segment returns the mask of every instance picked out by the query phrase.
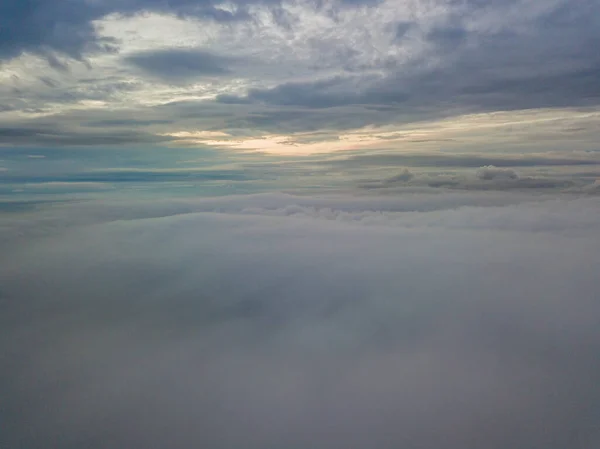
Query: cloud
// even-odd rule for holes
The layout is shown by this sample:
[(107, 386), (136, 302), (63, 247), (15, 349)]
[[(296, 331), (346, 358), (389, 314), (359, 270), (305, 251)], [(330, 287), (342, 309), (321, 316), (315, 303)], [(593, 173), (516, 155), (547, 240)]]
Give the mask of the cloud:
[(493, 180), (497, 179), (510, 180), (515, 180), (519, 178), (518, 174), (514, 170), (510, 169), (500, 168), (491, 165), (479, 168), (476, 173), (477, 178), (483, 180)]
[[(414, 23), (403, 21), (396, 23), (394, 37), (404, 54), (408, 53), (412, 56), (404, 60), (397, 57), (383, 58), (370, 68), (377, 68), (378, 76), (366, 69), (326, 78), (286, 82), (274, 86), (248, 90), (244, 96), (223, 95), (219, 101), (266, 104), (282, 107), (329, 108), (351, 105), (375, 105), (392, 107), (388, 112), (401, 122), (407, 119), (424, 115), (430, 118), (452, 116), (458, 113), (562, 107), (596, 106), (600, 97), (600, 86), (597, 81), (600, 64), (591, 42), (597, 37), (594, 28), (598, 25), (589, 12), (597, 10), (597, 5), (589, 0), (583, 7), (574, 9), (565, 3), (532, 10), (523, 2), (500, 2), (471, 9), (452, 3), (447, 14)], [(405, 35), (414, 30), (415, 36), (407, 40)], [(372, 124), (368, 115), (362, 125)], [(521, 17), (516, 17), (514, 11), (522, 11)]]
[(407, 169), (406, 168), (399, 174), (386, 179), (385, 182), (406, 182), (411, 180), (414, 176), (414, 174)]
[(404, 103), (410, 98), (404, 91), (392, 91), (382, 89), (379, 84), (380, 80), (369, 77), (337, 77), (321, 80), (305, 82), (295, 82), (285, 83), (272, 88), (264, 89), (251, 89), (245, 96), (237, 97), (229, 95), (218, 96), (216, 101), (232, 104), (241, 103), (239, 104), (255, 103), (279, 106), (291, 106), (311, 108), (333, 108), (342, 106), (379, 104), (384, 105), (396, 105)]
[(94, 132), (64, 129), (46, 126), (40, 127), (25, 126), (23, 127), (0, 127), (0, 144), (23, 145), (37, 145), (44, 144), (70, 146), (120, 145), (129, 144), (154, 143), (164, 142), (172, 139), (166, 136), (160, 136), (134, 130), (127, 130), (104, 132)]
[(521, 190), (551, 190), (569, 193), (594, 193), (594, 189), (586, 173), (568, 174), (563, 171), (566, 167), (548, 170), (537, 167), (529, 171), (530, 175), (520, 175), (514, 170), (510, 168), (500, 168), (493, 166), (484, 166), (472, 171), (466, 172), (462, 169), (438, 170), (434, 169), (420, 170), (416, 174), (405, 168), (400, 174), (380, 179), (362, 179), (357, 183), (360, 188), (370, 190), (376, 189), (386, 191), (390, 193), (402, 193), (409, 189), (417, 187), (427, 187), (436, 189), (500, 191)]
[[(39, 207), (24, 223), (18, 214), (0, 218), (3, 228), (20, 220), (19, 230), (32, 225), (36, 232), (17, 245), (4, 241), (1, 253), (0, 347), (5, 362), (0, 379), (2, 431), (0, 443), (8, 447), (173, 447), (299, 447), (346, 448), (416, 446), (456, 449), (530, 447), (591, 449), (599, 439), (598, 418), (599, 335), (596, 272), (599, 251), (600, 211), (597, 198), (543, 201), (532, 196), (503, 194), (504, 204), (489, 205), (493, 195), (468, 193), (463, 195), (419, 195), (408, 198), (337, 196), (320, 198), (277, 194), (196, 200), (196, 211), (188, 209), (191, 202), (122, 200), (119, 214), (109, 201)], [(452, 207), (460, 196), (467, 207)], [(297, 213), (314, 207), (318, 214)]]
[(474, 168), (492, 166), (497, 168), (524, 167), (583, 166), (592, 166), (600, 164), (600, 160), (594, 157), (569, 157), (561, 154), (515, 155), (499, 154), (478, 154), (444, 153), (402, 154), (387, 152), (388, 153), (352, 155), (346, 158), (329, 160), (328, 164), (344, 166), (369, 166), (402, 165), (418, 167), (457, 167)]
[(114, 47), (115, 42), (110, 39), (101, 38), (97, 36), (91, 22), (105, 14), (105, 9), (101, 7), (101, 3), (93, 3), (75, 1), (59, 2), (44, 0), (31, 0), (26, 2), (13, 1), (3, 2), (0, 9), (0, 60), (14, 58), (25, 52), (34, 52), (43, 54), (47, 56), (51, 65), (57, 67), (61, 65), (53, 51), (78, 59), (82, 58), (86, 51), (111, 51)]
[(596, 180), (591, 184), (587, 185), (583, 187), (583, 191), (586, 193), (595, 194), (600, 193), (600, 180)]
[(4, 182), (19, 183), (33, 181), (37, 183), (72, 183), (76, 185), (80, 183), (116, 183), (120, 184), (135, 183), (146, 183), (151, 184), (172, 181), (200, 182), (209, 181), (242, 181), (251, 179), (250, 175), (239, 170), (206, 170), (199, 167), (194, 168), (174, 169), (113, 169), (85, 170), (75, 173), (50, 173), (33, 176), (28, 174), (16, 173), (14, 175), (5, 177)]
[[(597, 81), (600, 70), (600, 63), (583, 68), (577, 67), (560, 74), (548, 74), (533, 72), (516, 77), (510, 76), (503, 77), (495, 62), (484, 60), (484, 55), (497, 51), (482, 44), (481, 53), (463, 55), (464, 61), (446, 61), (447, 67), (436, 67), (423, 70), (418, 66), (408, 68), (402, 67), (396, 72), (391, 71), (379, 79), (368, 77), (361, 79), (341, 79), (337, 77), (317, 81), (284, 83), (272, 88), (252, 89), (244, 96), (221, 95), (217, 101), (233, 104), (238, 103), (242, 104), (253, 103), (288, 107), (329, 108), (352, 105), (376, 105), (392, 107), (397, 120), (402, 122), (407, 109), (413, 109), (413, 117), (443, 118), (462, 113), (472, 113), (543, 108), (597, 106), (600, 95), (600, 85)], [(472, 77), (466, 78), (467, 72), (473, 66), (482, 68), (480, 73), (468, 72)], [(447, 45), (452, 45), (452, 39), (439, 37)], [(513, 61), (506, 56), (506, 65)], [(493, 72), (497, 76), (489, 77), (488, 72)], [(373, 123), (366, 121), (361, 125), (365, 126)]]
[(230, 73), (227, 67), (231, 62), (231, 58), (215, 55), (207, 51), (199, 49), (174, 49), (152, 50), (138, 53), (127, 56), (125, 60), (143, 71), (162, 80), (181, 82), (189, 81), (203, 77), (210, 76), (222, 76)]
[(84, 123), (85, 126), (92, 127), (131, 127), (142, 126), (159, 125), (172, 124), (173, 122), (167, 119), (149, 119), (145, 120), (122, 118), (124, 119), (110, 119), (92, 120)]
[[(254, 214), (257, 210), (260, 215), (290, 215), (280, 212), (288, 210), (312, 210), (325, 212), (346, 213), (352, 216), (364, 216), (372, 212), (375, 217), (381, 217), (380, 211), (385, 212), (387, 216), (396, 218), (407, 217), (407, 212), (413, 212), (421, 218), (423, 212), (430, 212), (469, 207), (477, 208), (485, 213), (491, 207), (505, 206), (540, 199), (539, 195), (533, 196), (508, 194), (504, 192), (488, 192), (484, 193), (458, 192), (382, 196), (330, 196), (316, 197), (285, 194), (270, 191), (269, 193), (230, 195), (212, 198), (198, 197), (188, 199), (180, 197), (162, 199), (153, 195), (151, 199), (140, 197), (135, 202), (119, 200), (122, 196), (114, 198), (101, 197), (102, 208), (92, 201), (62, 207), (60, 200), (52, 208), (25, 223), (18, 218), (14, 222), (4, 216), (5, 231), (3, 245), (19, 245), (22, 239), (29, 240), (65, 228), (88, 226), (97, 223), (152, 218), (194, 213), (224, 213), (238, 215)], [(81, 182), (71, 178), (68, 182)], [(45, 172), (51, 171), (46, 165)], [(44, 201), (49, 201), (48, 197), (44, 197)], [(164, 195), (164, 186), (161, 190)]]
[(406, 184), (407, 183), (415, 178), (415, 174), (406, 168), (399, 173), (399, 174), (388, 177), (380, 181), (378, 180), (372, 181), (370, 180), (361, 182), (360, 186), (364, 188), (372, 189), (377, 188), (383, 188)]

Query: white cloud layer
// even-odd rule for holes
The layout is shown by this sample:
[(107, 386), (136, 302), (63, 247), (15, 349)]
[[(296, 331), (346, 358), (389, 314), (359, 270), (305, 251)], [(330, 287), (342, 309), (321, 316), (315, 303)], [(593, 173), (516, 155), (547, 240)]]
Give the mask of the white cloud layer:
[(76, 203), (2, 217), (3, 234), (12, 236), (0, 246), (0, 330), (1, 447), (103, 448), (107, 447), (182, 448), (383, 448), (414, 447), (460, 449), (561, 448), (595, 449), (600, 441), (600, 392), (597, 381), (600, 374), (600, 294), (596, 271), (600, 261), (600, 204), (597, 197), (558, 199), (502, 192), (371, 197), (347, 195), (312, 197), (273, 194), (186, 201)]

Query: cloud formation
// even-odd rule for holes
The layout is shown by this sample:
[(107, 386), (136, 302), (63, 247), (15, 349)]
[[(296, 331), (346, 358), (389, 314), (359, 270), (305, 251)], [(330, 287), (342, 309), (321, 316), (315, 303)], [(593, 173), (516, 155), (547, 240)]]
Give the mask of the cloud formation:
[[(1, 7), (0, 68), (0, 120), (19, 129), (35, 125), (40, 116), (58, 127), (70, 116), (93, 110), (108, 133), (116, 127), (109, 124), (113, 114), (139, 118), (140, 122), (167, 121), (196, 109), (203, 119), (179, 120), (149, 132), (220, 131), (246, 137), (328, 132), (337, 136), (343, 131), (437, 121), (474, 114), (551, 110), (571, 123), (553, 130), (565, 141), (576, 132), (578, 146), (587, 148), (597, 141), (597, 118), (571, 121), (572, 110), (598, 112), (600, 61), (596, 53), (600, 12), (596, 0), (583, 0), (576, 3), (558, 0), (535, 4), (524, 0), (492, 2), (456, 2), (411, 0), (400, 5), (392, 0), (370, 1), (358, 0), (221, 2), (181, 0), (166, 3), (152, 0), (82, 2), (77, 0), (59, 3), (39, 0), (9, 3)], [(39, 137), (28, 142), (22, 138), (5, 139), (6, 144), (57, 144), (56, 139)], [(530, 144), (536, 130), (532, 130), (518, 142)], [(94, 139), (91, 131), (90, 144), (104, 144)]]
[(476, 173), (477, 178), (482, 180), (507, 179), (511, 179), (515, 180), (519, 178), (518, 174), (514, 170), (510, 169), (500, 168), (493, 166), (485, 166), (478, 169)]
[(217, 76), (229, 73), (227, 67), (229, 59), (221, 56), (214, 55), (207, 51), (196, 49), (163, 49), (165, 50), (149, 51), (133, 54), (126, 57), (126, 61), (153, 76), (169, 81), (182, 81), (207, 76)]

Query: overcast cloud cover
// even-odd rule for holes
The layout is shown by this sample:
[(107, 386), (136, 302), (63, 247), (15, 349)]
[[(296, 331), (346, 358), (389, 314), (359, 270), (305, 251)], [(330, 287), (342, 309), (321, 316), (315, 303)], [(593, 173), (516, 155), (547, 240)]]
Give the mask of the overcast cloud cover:
[[(452, 147), (515, 146), (514, 137), (519, 137), (518, 150), (563, 149), (575, 138), (578, 150), (592, 149), (598, 140), (600, 5), (596, 0), (501, 0), (497, 1), (413, 0), (267, 0), (235, 1), (193, 0), (159, 1), (7, 0), (0, 7), (0, 143), (7, 145), (89, 145), (142, 144), (185, 145), (207, 143), (281, 152), (312, 152), (335, 147), (330, 140), (344, 139), (342, 148), (382, 146), (381, 137), (414, 149), (432, 141), (456, 139)], [(479, 124), (456, 129), (453, 121), (466, 115)], [(442, 119), (448, 120), (433, 130), (425, 130)], [(476, 138), (483, 125), (487, 139)], [(261, 136), (269, 145), (251, 140)]]
[(600, 146), (600, 3), (596, 0), (231, 0), (5, 0), (0, 2), (0, 448), (17, 448), (398, 449), (597, 449), (600, 445)]

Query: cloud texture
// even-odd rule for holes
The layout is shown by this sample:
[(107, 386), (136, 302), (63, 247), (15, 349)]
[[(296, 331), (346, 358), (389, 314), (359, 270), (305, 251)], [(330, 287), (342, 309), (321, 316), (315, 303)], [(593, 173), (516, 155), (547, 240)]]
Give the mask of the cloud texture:
[[(298, 143), (307, 132), (313, 140), (324, 131), (330, 139), (350, 130), (428, 122), (477, 114), (553, 111), (569, 123), (549, 128), (562, 144), (575, 134), (580, 148), (598, 141), (598, 119), (573, 117), (583, 112), (598, 113), (600, 60), (596, 52), (600, 38), (600, 8), (596, 0), (530, 2), (526, 0), (477, 1), (309, 0), (198, 1), (112, 0), (85, 1), (7, 0), (0, 7), (0, 120), (11, 132), (0, 133), (0, 144), (33, 145), (84, 144), (86, 134), (90, 145), (167, 142), (181, 132), (221, 131), (239, 137), (283, 135)], [(131, 134), (113, 141), (97, 137), (98, 127), (91, 131), (86, 125), (87, 115), (107, 133), (119, 133), (117, 122), (137, 117), (141, 126), (130, 122)], [(39, 121), (49, 123), (50, 132), (43, 133)], [(513, 119), (510, 125), (517, 129), (521, 124)], [(540, 139), (540, 131), (527, 133)]]
[(9, 238), (1, 244), (0, 349), (3, 367), (0, 382), (1, 447), (125, 447), (362, 448), (433, 447), (453, 449), (569, 448), (594, 449), (600, 441), (599, 332), (598, 282), (600, 210), (597, 198), (548, 199), (520, 194), (442, 194), (400, 197), (251, 195), (206, 200), (85, 202), (4, 215), (2, 225)]

